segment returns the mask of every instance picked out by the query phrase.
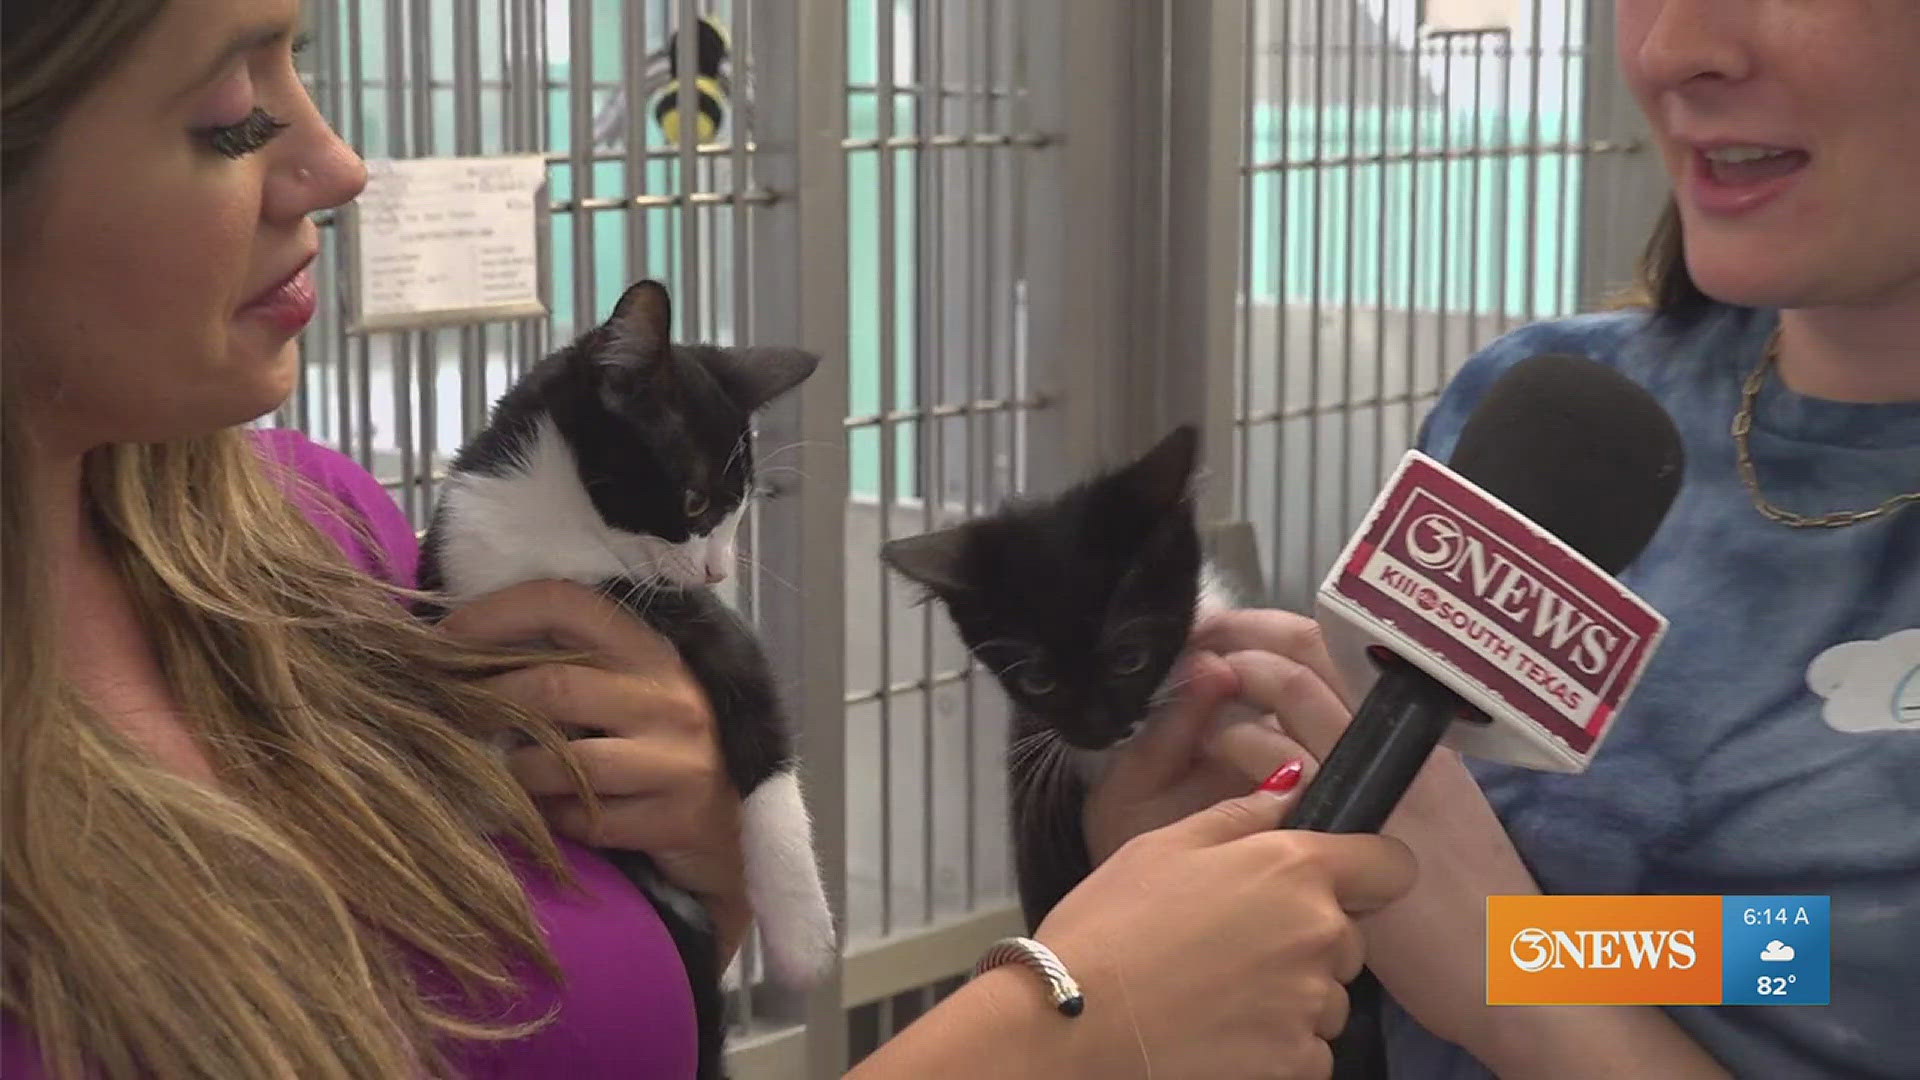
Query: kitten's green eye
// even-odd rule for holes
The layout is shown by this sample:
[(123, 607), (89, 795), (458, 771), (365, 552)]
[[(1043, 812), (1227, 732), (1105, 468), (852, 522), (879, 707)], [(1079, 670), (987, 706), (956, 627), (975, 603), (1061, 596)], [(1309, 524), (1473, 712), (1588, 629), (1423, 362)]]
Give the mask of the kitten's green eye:
[(1016, 681), (1023, 693), (1033, 697), (1043, 697), (1053, 692), (1056, 687), (1055, 681), (1044, 671), (1030, 665), (1017, 674)]
[(1146, 668), (1149, 658), (1147, 649), (1137, 646), (1128, 646), (1115, 651), (1110, 661), (1111, 670), (1115, 675), (1128, 676), (1138, 674)]
[(692, 490), (685, 491), (683, 505), (685, 516), (689, 518), (697, 518), (706, 512), (709, 507), (709, 501), (705, 496)]

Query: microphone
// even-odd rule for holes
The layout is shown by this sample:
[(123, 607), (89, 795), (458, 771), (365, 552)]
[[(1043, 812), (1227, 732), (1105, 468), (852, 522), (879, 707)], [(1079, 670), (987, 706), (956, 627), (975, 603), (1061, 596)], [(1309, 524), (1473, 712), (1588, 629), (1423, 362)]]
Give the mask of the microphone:
[(1448, 466), (1416, 450), (1407, 453), (1319, 590), (1315, 611), (1336, 666), (1364, 701), (1290, 814), (1285, 827), (1335, 833), (1378, 832), (1438, 742), (1475, 757), (1559, 772), (1583, 772), (1667, 629), (1667, 619), (1612, 578), (1643, 550), (1678, 494), (1685, 455), (1672, 419), (1648, 392), (1610, 367), (1582, 357), (1550, 354), (1525, 359), (1495, 382), (1464, 426)]

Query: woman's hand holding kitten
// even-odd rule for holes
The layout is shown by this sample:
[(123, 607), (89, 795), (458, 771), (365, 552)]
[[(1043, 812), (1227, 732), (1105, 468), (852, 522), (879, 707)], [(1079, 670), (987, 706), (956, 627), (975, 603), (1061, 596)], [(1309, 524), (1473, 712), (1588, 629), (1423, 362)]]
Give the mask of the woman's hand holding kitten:
[(511, 750), (507, 762), (557, 833), (586, 845), (644, 851), (672, 883), (701, 898), (715, 922), (724, 964), (735, 954), (750, 922), (741, 845), (741, 799), (726, 776), (709, 701), (670, 643), (613, 601), (591, 589), (567, 582), (535, 581), (503, 589), (458, 608), (439, 625), (459, 640), (496, 645), (546, 644), (593, 654), (594, 664), (545, 664), (496, 677), (487, 684), (499, 694), (568, 728), (599, 733), (570, 743), (568, 749), (601, 804), (596, 830), (561, 758), (541, 746)]
[(1083, 816), (1089, 854), (1096, 867), (1132, 837), (1187, 817), (1225, 799), (1242, 795), (1286, 762), (1308, 758), (1302, 746), (1284, 733), (1273, 718), (1240, 702), (1244, 687), (1234, 669), (1213, 652), (1194, 651), (1182, 660), (1181, 693), (1165, 715), (1145, 727), (1139, 736), (1112, 751), (1112, 764), (1090, 791)]

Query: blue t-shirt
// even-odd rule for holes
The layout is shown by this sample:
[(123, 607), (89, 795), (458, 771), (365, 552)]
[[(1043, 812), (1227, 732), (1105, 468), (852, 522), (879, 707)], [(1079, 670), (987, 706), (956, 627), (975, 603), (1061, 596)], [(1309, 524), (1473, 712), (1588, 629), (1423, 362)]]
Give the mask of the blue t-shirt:
[[(1742, 390), (1777, 320), (1773, 313), (1721, 307), (1687, 329), (1674, 329), (1638, 311), (1586, 316), (1519, 329), (1472, 359), (1447, 388), (1422, 433), (1422, 449), (1443, 461), (1485, 389), (1512, 364), (1541, 352), (1577, 353), (1610, 364), (1648, 388), (1673, 416), (1686, 444), (1686, 482), (1662, 527), (1621, 580), (1672, 620), (1667, 636), (1587, 773), (1563, 776), (1477, 762), (1472, 767), (1545, 892), (1581, 894), (1816, 894), (1832, 896), (1832, 1005), (1683, 1007), (1667, 1011), (1695, 1039), (1740, 1077), (1920, 1077), (1920, 504), (1846, 528), (1790, 528), (1758, 514), (1738, 473), (1730, 428)], [(1805, 514), (1872, 508), (1894, 494), (1920, 488), (1920, 404), (1841, 404), (1794, 394), (1771, 372), (1759, 397), (1750, 443), (1762, 490), (1773, 505)], [(1477, 1062), (1392, 1009), (1386, 1021), (1393, 1073), (1414, 1080), (1487, 1076)]]

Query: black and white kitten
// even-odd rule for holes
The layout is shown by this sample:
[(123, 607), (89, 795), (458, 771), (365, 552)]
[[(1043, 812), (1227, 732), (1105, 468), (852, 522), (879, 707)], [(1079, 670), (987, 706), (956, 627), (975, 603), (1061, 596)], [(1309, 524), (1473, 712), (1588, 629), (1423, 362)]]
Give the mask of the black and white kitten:
[[(1203, 555), (1191, 489), (1199, 443), (1196, 429), (1183, 425), (1136, 461), (1048, 498), (1019, 501), (954, 528), (891, 542), (882, 549), (882, 560), (942, 602), (969, 652), (995, 675), (1014, 706), (1008, 760), (1015, 872), (1025, 919), (1031, 931), (1092, 870), (1082, 818), (1087, 791), (1103, 770), (1112, 750), (1136, 734), (1179, 689), (1170, 682), (1197, 620), (1234, 606), (1234, 599)], [(1378, 1022), (1380, 988), (1369, 972), (1349, 986), (1351, 1012), (1347, 1029), (1333, 1044), (1336, 1080), (1377, 1080), (1387, 1074)], [(1218, 722), (1266, 722), (1249, 706), (1231, 703)]]
[(941, 601), (970, 654), (995, 675), (1013, 706), (1008, 763), (1015, 870), (1023, 911), (1031, 929), (1092, 869), (1081, 822), (1088, 786), (1105, 766), (1109, 751), (1133, 736), (1171, 696), (1170, 679), (1198, 616), (1229, 606), (1225, 591), (1204, 561), (1190, 488), (1199, 442), (1195, 428), (1183, 425), (1138, 460), (1049, 498), (1024, 500), (947, 530), (889, 542), (881, 559)]
[[(751, 416), (813, 373), (819, 357), (789, 348), (727, 348), (669, 343), (670, 299), (662, 284), (646, 280), (627, 289), (607, 321), (540, 361), (499, 400), (487, 426), (455, 456), (423, 545), (420, 586), (457, 603), (527, 580), (562, 579), (599, 587), (672, 642), (709, 697), (729, 778), (744, 798), (743, 843), (749, 897), (770, 975), (788, 986), (806, 985), (833, 960), (837, 946), (797, 774), (794, 739), (767, 660), (753, 629), (709, 588), (732, 571), (735, 536), (753, 483)], [(643, 853), (605, 851), (658, 907), (686, 964), (701, 1021), (701, 1077), (721, 1076), (726, 1016), (714, 929), (701, 904), (666, 881)]]

